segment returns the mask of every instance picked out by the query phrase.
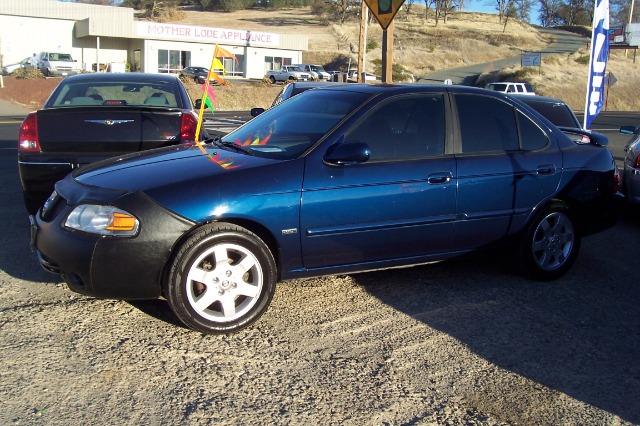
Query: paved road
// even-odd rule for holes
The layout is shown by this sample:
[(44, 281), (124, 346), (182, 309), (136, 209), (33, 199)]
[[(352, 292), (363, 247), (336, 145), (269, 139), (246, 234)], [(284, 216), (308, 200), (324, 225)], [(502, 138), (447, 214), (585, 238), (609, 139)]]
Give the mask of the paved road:
[[(521, 55), (517, 55), (512, 57), (485, 63), (452, 69), (433, 72), (422, 78), (417, 82), (425, 84), (441, 84), (447, 79), (451, 79), (453, 84), (462, 85), (474, 86), (478, 77), (483, 73), (498, 70), (521, 63)], [(589, 42), (588, 38), (583, 37), (576, 34), (561, 30), (541, 27), (537, 27), (540, 32), (556, 39), (556, 42), (541, 51), (543, 57), (554, 54), (561, 54), (572, 53), (583, 47)]]

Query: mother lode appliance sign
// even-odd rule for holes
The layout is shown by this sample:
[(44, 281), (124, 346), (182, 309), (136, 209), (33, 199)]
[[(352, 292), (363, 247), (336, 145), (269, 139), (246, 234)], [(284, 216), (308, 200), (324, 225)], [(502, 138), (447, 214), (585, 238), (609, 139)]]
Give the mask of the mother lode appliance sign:
[(145, 38), (150, 38), (194, 41), (206, 43), (219, 43), (237, 45), (261, 46), (270, 47), (278, 47), (280, 42), (278, 34), (255, 31), (240, 30), (217, 28), (193, 26), (151, 22), (135, 21), (136, 35)]

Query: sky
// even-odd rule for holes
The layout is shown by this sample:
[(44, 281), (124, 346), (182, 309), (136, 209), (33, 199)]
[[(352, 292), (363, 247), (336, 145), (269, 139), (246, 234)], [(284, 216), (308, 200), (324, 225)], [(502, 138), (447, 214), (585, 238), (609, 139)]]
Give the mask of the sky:
[[(465, 0), (464, 11), (471, 12), (477, 12), (497, 14), (495, 3), (487, 0)], [(539, 12), (537, 8), (533, 8), (531, 12), (530, 17), (529, 23), (535, 24), (539, 24)]]

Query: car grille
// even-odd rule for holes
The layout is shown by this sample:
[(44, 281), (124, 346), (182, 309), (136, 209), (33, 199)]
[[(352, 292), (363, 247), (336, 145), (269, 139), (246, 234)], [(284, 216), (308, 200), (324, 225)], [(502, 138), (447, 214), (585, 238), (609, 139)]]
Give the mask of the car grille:
[(67, 204), (65, 199), (61, 196), (58, 193), (53, 200), (47, 204), (43, 209), (41, 213), (41, 219), (45, 222), (50, 222), (54, 220), (60, 213), (64, 209)]

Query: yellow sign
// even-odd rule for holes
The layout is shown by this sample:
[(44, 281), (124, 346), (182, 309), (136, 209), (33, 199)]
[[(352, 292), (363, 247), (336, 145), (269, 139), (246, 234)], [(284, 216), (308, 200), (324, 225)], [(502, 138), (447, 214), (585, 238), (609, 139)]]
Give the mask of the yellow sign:
[(380, 24), (383, 30), (386, 30), (405, 0), (364, 0), (372, 14), (374, 15)]

